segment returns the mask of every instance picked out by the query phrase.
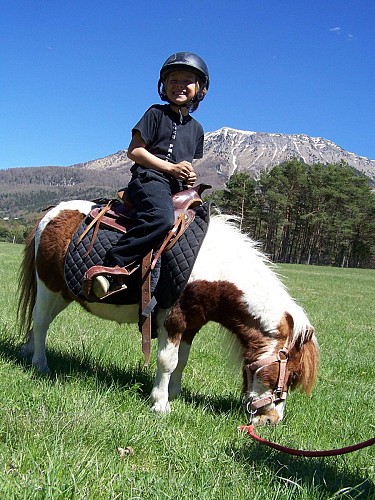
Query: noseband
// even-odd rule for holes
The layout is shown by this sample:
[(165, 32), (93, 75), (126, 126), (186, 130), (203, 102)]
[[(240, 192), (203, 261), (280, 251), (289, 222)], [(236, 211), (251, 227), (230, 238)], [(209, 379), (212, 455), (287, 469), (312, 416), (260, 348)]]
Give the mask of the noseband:
[(289, 372), (287, 365), (288, 365), (289, 355), (289, 339), (287, 339), (283, 348), (273, 355), (263, 359), (260, 359), (244, 366), (247, 379), (247, 393), (250, 393), (251, 389), (251, 385), (254, 377), (261, 369), (274, 363), (278, 363), (278, 376), (276, 385), (272, 390), (272, 395), (261, 398), (255, 399), (252, 396), (244, 400), (243, 404), (245, 412), (249, 419), (250, 423), (259, 410), (265, 406), (273, 403), (276, 404), (287, 399), (288, 389), (287, 383)]

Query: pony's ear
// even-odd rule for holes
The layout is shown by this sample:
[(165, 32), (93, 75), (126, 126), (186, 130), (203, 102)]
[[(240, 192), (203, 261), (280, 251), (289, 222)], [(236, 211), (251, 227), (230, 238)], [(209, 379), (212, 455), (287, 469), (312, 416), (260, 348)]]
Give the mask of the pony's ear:
[(279, 328), (285, 330), (285, 329), (289, 330), (288, 335), (291, 342), (291, 347), (295, 347), (299, 350), (307, 343), (308, 343), (312, 340), (314, 333), (314, 327), (311, 325), (307, 325), (298, 332), (295, 337), (293, 333), (294, 327), (294, 322), (293, 317), (287, 311), (284, 315), (284, 321), (280, 322)]
[(314, 334), (314, 327), (310, 325), (310, 326), (306, 328), (305, 333), (303, 337), (303, 343), (309, 342), (311, 341)]
[(298, 350), (302, 349), (305, 344), (311, 342), (314, 334), (314, 328), (311, 324), (305, 327), (307, 328), (301, 329), (298, 333), (295, 338), (293, 342), (293, 346), (297, 348)]
[(284, 315), (289, 331), (288, 335), (289, 339), (289, 343), (293, 341), (293, 339), (294, 321), (292, 315), (287, 312)]

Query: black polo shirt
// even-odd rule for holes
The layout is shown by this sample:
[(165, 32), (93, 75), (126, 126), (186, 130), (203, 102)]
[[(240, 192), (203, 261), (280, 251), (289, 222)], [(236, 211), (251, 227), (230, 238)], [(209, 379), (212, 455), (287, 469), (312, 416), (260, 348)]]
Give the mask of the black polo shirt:
[(176, 164), (182, 161), (187, 161), (191, 163), (194, 159), (202, 158), (203, 154), (204, 134), (203, 129), (200, 123), (189, 115), (182, 118), (182, 122), (180, 122), (180, 115), (174, 112), (168, 104), (164, 105), (154, 105), (149, 108), (137, 124), (132, 128), (132, 132), (139, 131), (148, 151), (158, 157)]

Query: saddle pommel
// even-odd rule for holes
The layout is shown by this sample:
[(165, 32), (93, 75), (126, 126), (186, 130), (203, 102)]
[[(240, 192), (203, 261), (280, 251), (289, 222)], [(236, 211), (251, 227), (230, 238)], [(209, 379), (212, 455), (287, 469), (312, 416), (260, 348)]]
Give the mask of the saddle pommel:
[(194, 187), (184, 190), (177, 193), (172, 196), (174, 208), (176, 210), (184, 210), (193, 209), (202, 204), (201, 193), (206, 189), (212, 188), (211, 186), (206, 184), (200, 184)]

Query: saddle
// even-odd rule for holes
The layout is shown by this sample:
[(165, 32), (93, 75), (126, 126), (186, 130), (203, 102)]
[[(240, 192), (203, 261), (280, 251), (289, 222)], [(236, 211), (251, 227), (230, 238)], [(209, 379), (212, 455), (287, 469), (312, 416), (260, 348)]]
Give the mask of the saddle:
[[(151, 347), (151, 315), (156, 304), (156, 299), (151, 294), (151, 273), (155, 268), (162, 254), (171, 249), (187, 229), (195, 217), (195, 209), (202, 205), (201, 193), (212, 186), (205, 184), (201, 184), (195, 187), (177, 193), (172, 197), (175, 216), (175, 224), (166, 236), (161, 246), (151, 251), (143, 258), (141, 263), (135, 263), (127, 268), (116, 267), (111, 269), (111, 276), (115, 279), (116, 286), (105, 297), (119, 292), (126, 288), (125, 282), (127, 278), (141, 267), (141, 273), (140, 328), (142, 335), (142, 350), (145, 356), (145, 366), (148, 366)], [(75, 243), (76, 246), (81, 242), (88, 232), (92, 230), (91, 242), (85, 254), (88, 255), (94, 244), (99, 228), (107, 228), (123, 234), (127, 233), (127, 227), (130, 227), (135, 216), (134, 208), (126, 189), (118, 192), (118, 199), (112, 200), (101, 199), (93, 201), (102, 205), (94, 208), (89, 215), (91, 221)], [(94, 277), (99, 275), (108, 269), (101, 266), (94, 266), (85, 272), (82, 283), (82, 290), (89, 301), (101, 302), (92, 292), (92, 281)]]

